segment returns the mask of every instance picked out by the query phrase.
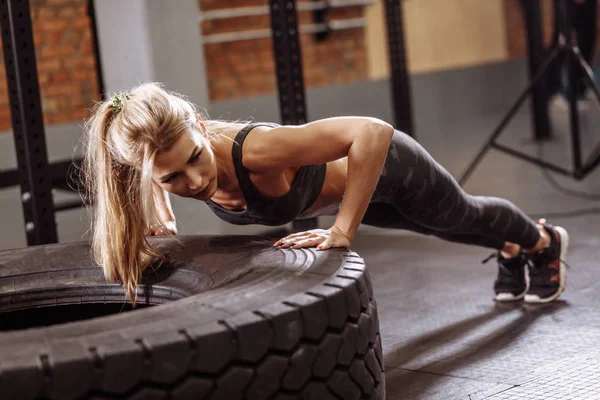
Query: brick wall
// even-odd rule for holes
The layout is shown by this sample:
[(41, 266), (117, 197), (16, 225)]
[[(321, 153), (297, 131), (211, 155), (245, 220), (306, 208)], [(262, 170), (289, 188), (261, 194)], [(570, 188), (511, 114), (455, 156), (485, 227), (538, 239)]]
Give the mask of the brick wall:
[[(45, 124), (50, 124), (81, 120), (85, 115), (85, 111), (99, 96), (96, 74), (95, 59), (91, 34), (90, 21), (87, 15), (87, 0), (30, 0), (34, 39), (44, 118)], [(0, 48), (0, 130), (5, 130), (11, 127), (9, 106), (2, 48)]]
[[(215, 101), (254, 95), (271, 93), (276, 90), (276, 84), (271, 39), (256, 39), (225, 43), (205, 44), (205, 58), (210, 99)], [(325, 41), (317, 41), (313, 34), (302, 34), (300, 38), (305, 86), (308, 87), (338, 84), (367, 79), (367, 68), (363, 28), (340, 31), (331, 31)], [(270, 15), (207, 21), (202, 22), (202, 31), (204, 35), (270, 28)], [(261, 6), (268, 4), (266, 0), (199, 0), (201, 10), (205, 11), (238, 7)], [(364, 17), (364, 7), (331, 9), (328, 20), (334, 20)], [(311, 12), (299, 12), (298, 25), (311, 24), (313, 16)]]
[[(86, 110), (99, 96), (98, 91), (90, 24), (87, 14), (87, 0), (30, 0), (31, 4), (35, 46), (45, 124), (50, 124), (83, 120)], [(271, 39), (257, 39), (219, 44), (205, 44), (205, 51), (210, 98), (215, 101), (271, 93), (276, 90), (276, 86)], [(318, 42), (312, 34), (301, 34), (301, 41), (305, 83), (307, 87), (332, 85), (368, 79), (363, 28), (342, 31), (331, 32), (325, 41)], [(523, 58), (526, 53), (525, 30), (519, 0), (504, 0), (505, 10), (508, 53), (510, 58)], [(269, 28), (270, 24), (268, 15), (257, 17), (236, 18), (202, 22), (203, 35)], [(0, 48), (0, 130), (10, 129), (10, 113), (2, 52)], [(267, 5), (267, 0), (198, 0), (201, 9), (207, 11), (216, 9)], [(541, 0), (542, 6), (544, 32), (547, 44), (552, 33), (553, 10), (552, 0)], [(364, 17), (364, 7), (332, 9), (329, 19), (341, 19)], [(311, 12), (303, 12), (298, 15), (300, 25), (313, 23)]]

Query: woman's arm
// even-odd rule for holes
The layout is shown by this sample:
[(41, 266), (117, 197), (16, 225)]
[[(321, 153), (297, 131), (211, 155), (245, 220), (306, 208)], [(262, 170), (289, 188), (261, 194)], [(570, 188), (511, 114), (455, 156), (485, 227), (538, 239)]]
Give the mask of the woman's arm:
[(159, 221), (152, 225), (150, 234), (160, 236), (167, 234), (177, 234), (176, 221), (167, 191), (161, 188), (157, 183), (153, 181), (153, 190), (155, 205), (156, 216)]
[(341, 117), (321, 120), (298, 126), (284, 126), (254, 135), (250, 135), (245, 143), (244, 165), (249, 169), (257, 172), (277, 168), (324, 163), (348, 156), (348, 173), (344, 197), (334, 225), (332, 229), (352, 240), (363, 218), (380, 175), (389, 147), (394, 130), (392, 126), (378, 119), (358, 117)]
[(387, 125), (373, 124), (353, 142), (348, 151), (348, 166), (346, 187), (343, 199), (333, 226), (352, 241), (364, 216), (380, 176), (390, 144), (393, 132), (393, 128)]

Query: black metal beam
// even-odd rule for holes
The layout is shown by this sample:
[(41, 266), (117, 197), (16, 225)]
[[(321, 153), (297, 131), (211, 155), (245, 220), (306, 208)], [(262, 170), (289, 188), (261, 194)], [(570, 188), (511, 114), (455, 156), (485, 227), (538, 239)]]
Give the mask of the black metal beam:
[[(528, 69), (530, 79), (533, 79), (543, 62), (545, 49), (544, 48), (541, 21), (541, 9), (539, 0), (521, 0), (527, 35)], [(541, 79), (533, 88), (531, 94), (531, 105), (534, 140), (541, 140), (550, 138), (551, 132), (548, 110), (548, 99), (549, 95), (545, 79)]]
[(296, 125), (305, 123), (307, 119), (306, 113), (305, 90), (303, 78), (302, 59), (295, 2), (294, 0), (270, 0), (271, 16), (271, 24), (273, 39), (273, 53), (275, 61), (275, 67), (279, 97), (280, 112), (282, 124), (292, 124)]
[[(62, 161), (48, 164), (46, 172), (52, 183), (51, 182), (53, 188), (64, 188), (65, 186), (74, 191), (80, 191), (80, 185), (75, 172), (80, 168), (81, 159), (75, 159), (77, 160)], [(20, 185), (19, 172), (17, 169), (0, 171), (0, 188), (10, 187)]]
[(96, 15), (95, 10), (95, 0), (88, 0), (87, 5), (87, 12), (90, 19), (93, 46), (95, 58), (95, 62), (97, 81), (98, 89), (101, 99), (105, 100), (106, 96), (103, 71), (101, 67), (101, 55), (100, 51), (97, 27)]
[(386, 22), (388, 37), (389, 60), (391, 68), (391, 86), (394, 122), (396, 128), (414, 137), (415, 136), (412, 112), (411, 92), (406, 63), (402, 9), (402, 0), (385, 0)]
[[(270, 0), (273, 51), (279, 98), (280, 113), (282, 124), (287, 125), (299, 125), (307, 122), (305, 95), (305, 89), (303, 77), (302, 59), (296, 8), (294, 0)], [(317, 225), (317, 218), (294, 221), (293, 226), (296, 231), (314, 229)]]
[(47, 171), (48, 163), (40, 95), (34, 45), (29, 1), (21, 0), (0, 0), (0, 21), (9, 98), (11, 110), (13, 131), (17, 157), (18, 172), (28, 245), (38, 245), (57, 242), (57, 232), (51, 191), (52, 183)]

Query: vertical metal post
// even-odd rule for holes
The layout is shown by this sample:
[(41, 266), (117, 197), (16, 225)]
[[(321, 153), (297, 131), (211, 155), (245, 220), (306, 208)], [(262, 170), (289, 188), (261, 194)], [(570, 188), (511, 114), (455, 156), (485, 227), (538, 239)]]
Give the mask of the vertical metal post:
[(88, 0), (87, 5), (87, 12), (90, 19), (92, 37), (92, 41), (94, 49), (95, 61), (96, 72), (98, 89), (101, 99), (105, 100), (106, 96), (105, 89), (103, 73), (102, 69), (101, 56), (98, 37), (95, 8), (95, 0)]
[[(299, 125), (307, 122), (305, 97), (305, 90), (303, 78), (302, 60), (295, 0), (270, 0), (272, 38), (279, 99), (280, 112), (282, 124)], [(318, 220), (312, 219), (294, 221), (294, 230), (306, 230), (315, 228)]]
[(385, 0), (386, 20), (388, 39), (389, 58), (391, 69), (391, 85), (393, 110), (396, 128), (414, 137), (415, 137), (412, 114), (411, 93), (406, 64), (401, 0)]
[(25, 0), (0, 0), (0, 24), (2, 31), (3, 49), (12, 119), (12, 125), (16, 150), (22, 202), (28, 245), (38, 245), (57, 242), (57, 233), (53, 206), (51, 177), (48, 173), (48, 164), (36, 62), (29, 3)]
[[(571, 48), (565, 54), (564, 61), (566, 66), (567, 76), (567, 97), (569, 104), (569, 116), (571, 128), (572, 156), (573, 168), (576, 174), (580, 174), (582, 166), (582, 160), (580, 148), (581, 144), (580, 139), (580, 135), (579, 118), (577, 106), (577, 97), (578, 75), (580, 66), (577, 62), (577, 58)], [(574, 38), (572, 31), (572, 10), (570, 0), (557, 0), (557, 10), (561, 11), (559, 25), (561, 34), (570, 46), (573, 46)]]
[[(326, 2), (327, 8), (317, 9), (313, 11), (313, 20), (315, 24), (323, 24), (326, 22), (327, 16), (330, 10), (328, 2), (327, 4)], [(327, 30), (315, 33), (315, 40), (320, 42), (325, 40), (329, 35), (330, 32), (328, 28)], [(320, 2), (322, 0), (313, 0), (314, 3)]]
[[(521, 5), (524, 12), (524, 16), (527, 33), (528, 68), (530, 80), (532, 79), (540, 67), (543, 57), (544, 51), (542, 30), (541, 23), (541, 12), (539, 0), (521, 0)], [(550, 125), (548, 113), (548, 92), (546, 84), (546, 80), (542, 79), (533, 88), (531, 101), (532, 119), (534, 135), (534, 140), (540, 140), (550, 138)]]
[(294, 0), (270, 0), (272, 33), (273, 37), (273, 50), (279, 97), (280, 112), (282, 124), (304, 124), (307, 119), (306, 114), (305, 93), (303, 77), (301, 52), (295, 2)]

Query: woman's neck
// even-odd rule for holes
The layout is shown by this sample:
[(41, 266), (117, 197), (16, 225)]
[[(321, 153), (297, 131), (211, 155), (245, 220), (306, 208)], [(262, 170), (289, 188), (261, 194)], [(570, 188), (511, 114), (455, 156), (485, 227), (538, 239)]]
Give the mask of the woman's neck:
[(237, 189), (237, 181), (235, 177), (235, 169), (231, 155), (233, 140), (233, 136), (230, 137), (230, 133), (228, 132), (210, 141), (213, 149), (217, 170), (217, 188), (221, 191), (228, 192)]

